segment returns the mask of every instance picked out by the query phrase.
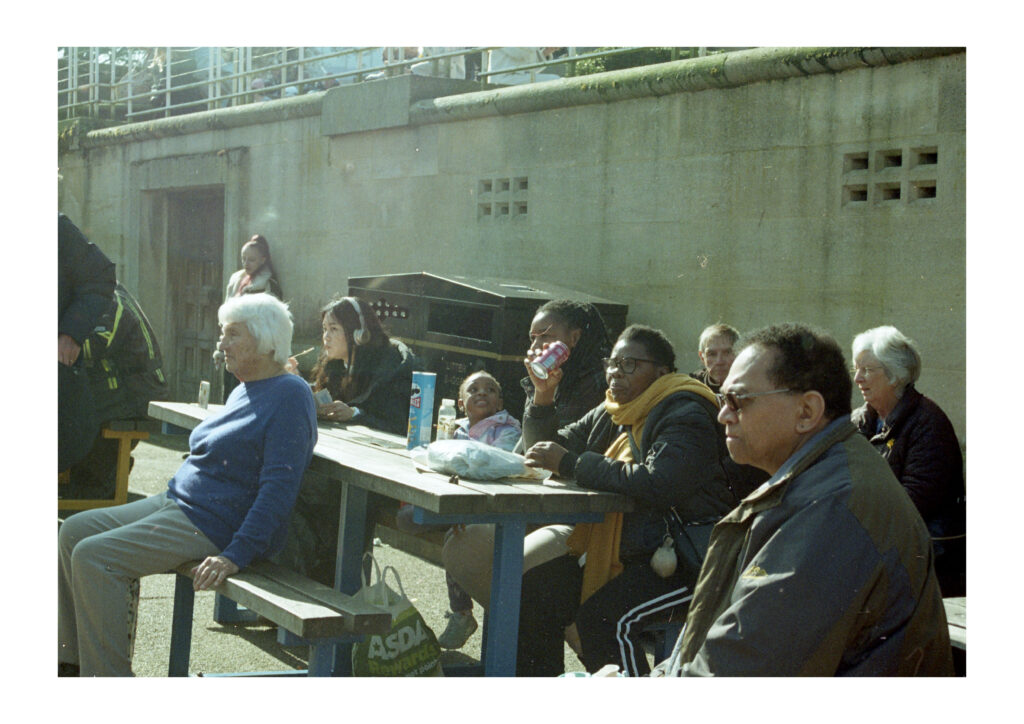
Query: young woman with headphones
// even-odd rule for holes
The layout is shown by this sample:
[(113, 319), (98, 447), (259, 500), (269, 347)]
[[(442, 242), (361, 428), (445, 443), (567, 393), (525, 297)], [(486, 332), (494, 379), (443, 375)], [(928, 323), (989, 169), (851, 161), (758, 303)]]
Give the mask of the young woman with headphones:
[(412, 372), (418, 362), (411, 350), (400, 341), (390, 339), (373, 310), (359, 298), (345, 296), (331, 300), (321, 311), (323, 348), (312, 373), (314, 393), (326, 389), (332, 401), (318, 406), (318, 417), (325, 420), (358, 424), (398, 434), (407, 433), (409, 400)]
[[(423, 369), (420, 361), (405, 344), (388, 336), (372, 308), (358, 297), (335, 297), (321, 309), (323, 347), (311, 374), (313, 395), (325, 389), (332, 401), (317, 405), (317, 415), (321, 420), (361, 425), (405, 436), (407, 432), (413, 369)], [(340, 501), (340, 487), (319, 475), (306, 471), (289, 524), (289, 537), (284, 549), (274, 560), (328, 585), (333, 585), (337, 543), (337, 512)], [(371, 493), (368, 502), (370, 520), (397, 512), (397, 502)], [(364, 550), (372, 548), (373, 524), (367, 526)]]

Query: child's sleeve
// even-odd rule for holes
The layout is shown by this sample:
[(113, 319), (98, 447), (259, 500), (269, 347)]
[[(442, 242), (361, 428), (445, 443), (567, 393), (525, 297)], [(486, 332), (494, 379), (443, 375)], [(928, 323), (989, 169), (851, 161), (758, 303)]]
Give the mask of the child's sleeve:
[(500, 428), (496, 437), (492, 443), (492, 445), (507, 451), (513, 452), (521, 437), (521, 428), (511, 425), (505, 425)]

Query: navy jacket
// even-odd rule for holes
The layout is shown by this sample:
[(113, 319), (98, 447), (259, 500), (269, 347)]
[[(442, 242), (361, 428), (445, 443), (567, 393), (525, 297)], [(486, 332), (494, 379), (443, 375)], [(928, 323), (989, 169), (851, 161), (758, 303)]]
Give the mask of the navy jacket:
[(853, 412), (851, 418), (858, 429), (884, 457), (925, 521), (933, 539), (936, 557), (936, 568), (945, 597), (965, 595), (965, 539), (956, 537), (966, 533), (965, 486), (962, 454), (953, 426), (946, 415), (936, 403), (922, 394), (911, 384), (906, 387), (897, 405), (887, 418), (881, 430), (877, 432), (878, 414), (866, 404)]

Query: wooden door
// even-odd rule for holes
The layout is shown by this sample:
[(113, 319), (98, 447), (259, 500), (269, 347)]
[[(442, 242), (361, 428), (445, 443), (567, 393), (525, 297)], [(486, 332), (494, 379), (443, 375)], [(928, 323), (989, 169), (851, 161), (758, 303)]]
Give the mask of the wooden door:
[(211, 400), (219, 400), (223, 372), (214, 369), (212, 358), (219, 336), (217, 310), (223, 300), (222, 269), (224, 238), (224, 194), (221, 188), (169, 193), (167, 201), (168, 284), (174, 340), (171, 353), (175, 362), (171, 369), (172, 400), (195, 401), (201, 381), (209, 381), (212, 387)]

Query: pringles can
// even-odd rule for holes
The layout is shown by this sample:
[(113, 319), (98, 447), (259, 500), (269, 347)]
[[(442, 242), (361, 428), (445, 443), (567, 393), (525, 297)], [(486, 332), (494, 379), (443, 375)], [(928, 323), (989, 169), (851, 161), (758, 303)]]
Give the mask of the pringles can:
[(411, 449), (423, 445), (427, 445), (432, 441), (433, 403), (436, 385), (436, 374), (429, 372), (413, 371), (412, 376), (407, 443), (407, 448)]
[(531, 368), (535, 376), (540, 379), (546, 379), (549, 375), (551, 371), (561, 366), (569, 358), (569, 349), (567, 345), (560, 341), (556, 341), (548, 346), (539, 356), (533, 359), (530, 363)]

